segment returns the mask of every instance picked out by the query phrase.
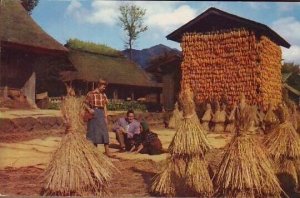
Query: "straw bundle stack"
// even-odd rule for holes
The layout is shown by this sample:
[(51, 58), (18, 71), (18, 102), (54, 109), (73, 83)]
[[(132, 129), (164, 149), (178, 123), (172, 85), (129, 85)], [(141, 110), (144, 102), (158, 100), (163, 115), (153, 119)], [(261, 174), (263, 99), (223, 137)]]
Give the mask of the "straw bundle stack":
[(215, 196), (228, 197), (266, 197), (270, 196), (275, 197), (280, 197), (281, 189), (272, 166), (258, 141), (254, 136), (249, 134), (248, 130), (251, 124), (247, 123), (240, 124), (243, 122), (248, 122), (254, 119), (250, 112), (254, 109), (247, 105), (242, 111), (239, 107), (237, 110), (236, 117), (240, 126), (237, 124), (236, 134), (227, 147), (222, 160), (219, 165), (218, 170), (213, 179), (214, 182), (217, 187)]
[(257, 142), (258, 142), (253, 136), (247, 135), (236, 135), (232, 140), (228, 146), (225, 153), (223, 158), (219, 166), (217, 173), (213, 179), (217, 187), (217, 191), (216, 196), (237, 197), (239, 193), (244, 193), (249, 197), (253, 197), (280, 196), (281, 189), (272, 166), (270, 162), (261, 147)]
[(278, 165), (277, 170), (278, 173), (286, 173), (291, 175), (296, 182), (297, 185), (298, 181), (297, 172), (297, 164), (300, 159), (300, 137), (297, 133), (292, 124), (288, 110), (286, 106), (282, 105), (279, 108), (279, 113), (280, 124), (266, 137), (265, 142), (266, 147), (269, 154), (276, 164)]
[(218, 133), (226, 131), (225, 130), (226, 113), (225, 109), (226, 107), (227, 106), (223, 105), (221, 110), (219, 104), (217, 101), (216, 111), (213, 117), (212, 121), (214, 122), (214, 126), (213, 131), (214, 132)]
[[(208, 173), (207, 165), (203, 157), (210, 148), (210, 146), (206, 138), (195, 111), (195, 106), (192, 93), (189, 87), (184, 87), (180, 97), (181, 103), (183, 107), (183, 120), (172, 140), (169, 147), (169, 153), (171, 154), (168, 167), (156, 176), (151, 189), (152, 191), (161, 195), (167, 192), (170, 193), (169, 196), (211, 196), (213, 189), (213, 185)], [(176, 189), (173, 191), (169, 189)]]
[(159, 173), (153, 178), (154, 180), (150, 190), (153, 192), (160, 194), (158, 195), (167, 196), (175, 196), (175, 183), (176, 183), (172, 178), (176, 177), (175, 176), (174, 174), (175, 164), (170, 161), (172, 159), (167, 159), (167, 162)]
[(210, 104), (208, 103), (206, 106), (206, 110), (204, 114), (201, 119), (202, 123), (203, 130), (204, 129), (207, 133), (210, 130), (209, 125), (210, 122), (212, 118), (213, 114), (212, 109)]
[(273, 110), (275, 110), (272, 108), (274, 108), (272, 104), (270, 103), (268, 106), (268, 107), (267, 111), (263, 120), (264, 121), (265, 129), (266, 133), (270, 133), (274, 128), (278, 123), (279, 125), (279, 121)]
[(188, 86), (187, 86), (181, 95), (181, 100), (183, 108), (183, 117), (184, 117), (183, 121), (176, 132), (170, 144), (169, 148), (169, 152), (173, 155), (199, 155), (204, 156), (205, 154), (210, 148), (209, 144), (206, 137), (205, 137), (203, 128), (202, 128), (195, 111), (195, 104), (193, 100), (193, 94)]
[(82, 133), (84, 130), (80, 116), (82, 101), (74, 97), (68, 96), (62, 103), (62, 107), (61, 109), (67, 126), (66, 129), (66, 135), (62, 140), (58, 149), (54, 153), (50, 162), (44, 173), (44, 186), (42, 191), (43, 195), (59, 196), (84, 195), (108, 195), (107, 186), (111, 177), (112, 173), (115, 168), (108, 158), (107, 158), (97, 151), (91, 142), (87, 141)]
[(233, 107), (230, 113), (227, 117), (227, 124), (225, 128), (225, 132), (229, 132), (231, 133), (235, 131), (235, 113), (237, 106), (234, 102)]
[(223, 93), (226, 93), (229, 106), (238, 101), (239, 93), (244, 93), (247, 99), (250, 104), (259, 104), (266, 107), (268, 100), (276, 106), (281, 100), (281, 81), (280, 64), (281, 54), (280, 47), (265, 37), (256, 38), (255, 33), (244, 29), (233, 29), (227, 30), (202, 33), (187, 33), (183, 35), (181, 45), (184, 57), (181, 67), (183, 84), (190, 85), (193, 90), (195, 90), (197, 103), (201, 103), (215, 99), (220, 101)]
[(176, 101), (175, 106), (175, 108), (169, 122), (169, 127), (175, 129), (176, 131), (179, 125), (180, 127), (180, 124), (183, 118), (182, 117), (182, 112), (180, 112), (178, 107), (178, 103)]

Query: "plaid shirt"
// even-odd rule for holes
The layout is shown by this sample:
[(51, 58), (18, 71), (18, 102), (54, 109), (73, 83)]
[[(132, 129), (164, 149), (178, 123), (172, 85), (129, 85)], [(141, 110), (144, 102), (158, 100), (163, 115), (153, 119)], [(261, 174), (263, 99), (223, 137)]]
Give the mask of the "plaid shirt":
[(100, 93), (99, 91), (95, 90), (93, 91), (88, 92), (87, 97), (86, 95), (86, 100), (85, 100), (87, 104), (89, 104), (91, 108), (97, 107), (104, 108), (104, 106), (108, 104), (108, 99), (105, 93)]
[(157, 134), (150, 131), (147, 133), (146, 133), (144, 141), (144, 144), (149, 144), (158, 138)]

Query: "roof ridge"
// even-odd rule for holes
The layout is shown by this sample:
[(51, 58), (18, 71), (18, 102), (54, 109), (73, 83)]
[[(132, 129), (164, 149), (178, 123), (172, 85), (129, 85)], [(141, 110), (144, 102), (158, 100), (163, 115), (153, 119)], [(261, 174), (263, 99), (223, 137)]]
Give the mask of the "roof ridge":
[[(237, 23), (242, 23), (246, 24), (247, 27), (254, 30), (258, 30), (263, 34), (267, 36), (272, 40), (274, 39), (277, 44), (287, 48), (291, 47), (290, 46), (290, 44), (273, 30), (271, 28), (264, 24), (236, 15), (230, 13), (213, 7), (211, 7), (193, 19), (183, 25), (166, 36), (168, 40), (174, 40), (172, 41), (180, 42), (183, 33), (187, 32), (191, 32), (191, 31), (187, 29), (190, 28), (194, 26), (194, 24), (204, 19), (209, 15), (216, 15), (221, 16), (229, 20), (232, 20), (236, 22), (237, 26), (241, 25)], [(204, 30), (204, 32), (209, 32), (209, 30)], [(231, 27), (227, 27), (228, 30), (229, 29), (233, 27)], [(222, 27), (222, 29), (226, 29), (226, 28)], [(200, 32), (199, 30), (196, 32)]]
[(117, 51), (121, 54), (118, 55), (108, 54), (98, 52), (88, 51), (90, 50), (86, 50), (79, 48), (75, 48), (67, 46), (69, 47), (66, 48), (76, 51), (78, 51), (91, 54), (95, 55), (99, 55), (112, 57), (121, 58), (127, 58), (121, 53), (119, 52), (121, 51)]

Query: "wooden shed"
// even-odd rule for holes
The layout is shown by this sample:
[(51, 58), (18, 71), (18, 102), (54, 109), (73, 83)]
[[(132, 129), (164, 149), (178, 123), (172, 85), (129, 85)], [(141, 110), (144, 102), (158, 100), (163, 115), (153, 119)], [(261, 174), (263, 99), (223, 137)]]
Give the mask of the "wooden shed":
[(69, 49), (69, 59), (77, 70), (77, 72), (61, 72), (62, 80), (66, 82), (71, 83), (78, 95), (84, 95), (96, 86), (99, 78), (103, 78), (107, 80), (109, 84), (107, 88), (107, 94), (110, 99), (121, 100), (136, 100), (140, 98), (143, 98), (150, 102), (156, 103), (160, 103), (160, 96), (162, 88), (161, 84), (150, 80), (149, 76), (137, 65), (133, 62), (129, 60), (121, 54), (112, 56), (75, 49)]
[(152, 60), (150, 66), (145, 69), (148, 73), (151, 73), (154, 77), (156, 81), (162, 83), (162, 100), (161, 102), (165, 110), (169, 111), (174, 109), (174, 106), (178, 99), (179, 90), (180, 88), (181, 72), (180, 67), (182, 60), (182, 56), (179, 54), (166, 54), (155, 58)]
[[(0, 6), (0, 49), (1, 53), (0, 66), (0, 88), (8, 87), (8, 89), (19, 90), (26, 96), (29, 103), (34, 104), (35, 102), (36, 86), (36, 77), (35, 66), (39, 66), (45, 69), (47, 68), (47, 62), (54, 59), (61, 59), (66, 60), (67, 58), (68, 49), (63, 46), (44, 31), (41, 28), (30, 16), (21, 4), (20, 0), (2, 0)], [(43, 63), (38, 60), (45, 59)]]
[(266, 107), (270, 103), (276, 105), (282, 101), (281, 66), (281, 46), (289, 48), (290, 44), (269, 27), (263, 24), (234, 15), (215, 8), (210, 8), (203, 13), (167, 36), (168, 39), (181, 43), (183, 55), (183, 61), (181, 65), (182, 75), (181, 86), (189, 84), (195, 92), (196, 98), (196, 102), (201, 103), (206, 101), (219, 100), (225, 96), (229, 104), (237, 102), (241, 93), (244, 93), (248, 102)]

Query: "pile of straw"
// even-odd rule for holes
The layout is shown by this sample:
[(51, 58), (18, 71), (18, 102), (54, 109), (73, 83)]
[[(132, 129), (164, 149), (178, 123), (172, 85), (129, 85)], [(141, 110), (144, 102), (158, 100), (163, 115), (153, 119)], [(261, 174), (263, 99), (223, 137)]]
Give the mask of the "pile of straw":
[(233, 133), (235, 130), (235, 112), (237, 107), (235, 102), (233, 105), (232, 111), (231, 109), (229, 116), (228, 114), (227, 118), (227, 122), (228, 122), (225, 128), (225, 132), (228, 132)]
[(279, 197), (282, 191), (272, 166), (266, 155), (262, 149), (259, 142), (249, 131), (252, 125), (253, 117), (254, 113), (250, 112), (254, 110), (251, 106), (243, 105), (237, 109), (236, 117), (238, 125), (236, 127), (236, 134), (227, 147), (221, 162), (220, 163), (217, 171), (213, 179), (214, 183), (217, 187), (215, 196), (228, 197), (260, 197), (275, 196)]
[(259, 144), (257, 139), (250, 135), (235, 135), (227, 148), (223, 158), (218, 168), (217, 174), (215, 175), (213, 180), (217, 188), (216, 196), (236, 197), (241, 193), (241, 195), (248, 195), (245, 197), (257, 197), (276, 196), (280, 196), (281, 189), (272, 166), (270, 162)]
[(274, 129), (272, 133), (268, 134), (265, 140), (265, 144), (268, 152), (270, 156), (274, 161), (277, 166), (277, 173), (286, 173), (292, 176), (297, 185), (298, 183), (298, 178), (297, 174), (300, 175), (299, 168), (297, 168), (297, 164), (300, 159), (300, 136), (296, 131), (291, 121), (290, 115), (286, 106), (283, 105), (279, 107), (279, 114), (280, 124)]
[(212, 119), (213, 114), (212, 109), (210, 104), (208, 103), (206, 106), (206, 112), (205, 110), (204, 114), (201, 119), (202, 123), (202, 125), (203, 129), (207, 132), (209, 132), (210, 128), (209, 129), (209, 124)]
[(70, 96), (69, 96), (63, 101), (61, 109), (67, 126), (66, 129), (66, 135), (62, 140), (58, 149), (54, 153), (50, 162), (44, 173), (44, 186), (42, 190), (43, 195), (57, 196), (86, 195), (108, 195), (107, 186), (112, 175), (112, 171), (116, 170), (114, 166), (109, 159), (100, 153), (93, 145), (90, 141), (86, 140), (82, 133), (84, 130), (80, 116), (82, 102), (80, 99)]
[(183, 118), (182, 117), (182, 112), (180, 112), (178, 107), (178, 103), (176, 101), (175, 106), (175, 108), (169, 122), (169, 127), (174, 129), (177, 130), (180, 125)]
[(273, 110), (273, 105), (271, 104), (269, 104), (267, 111), (263, 120), (264, 121), (266, 133), (270, 133), (276, 126), (279, 122), (279, 121)]
[(205, 133), (200, 124), (198, 118), (196, 114), (195, 114), (190, 118), (186, 119), (186, 117), (179, 127), (172, 140), (169, 146), (169, 152), (174, 155), (194, 155), (198, 154), (202, 156), (207, 152), (210, 148), (208, 141), (204, 134)]
[(173, 196), (210, 196), (213, 191), (213, 185), (208, 173), (207, 165), (204, 158), (205, 153), (211, 148), (204, 134), (204, 131), (201, 126), (195, 111), (195, 106), (191, 90), (187, 87), (181, 93), (180, 99), (183, 107), (183, 120), (172, 140), (169, 147), (170, 158), (167, 162), (166, 168), (155, 177), (151, 189), (152, 192), (162, 195)]
[(167, 162), (159, 173), (153, 178), (154, 182), (152, 184), (150, 191), (158, 194), (164, 196), (175, 196), (175, 183), (176, 183), (172, 178), (176, 177), (175, 176), (174, 174), (175, 164), (171, 162), (171, 159), (167, 159)]
[(227, 107), (224, 105), (223, 104), (222, 108), (221, 110), (219, 104), (217, 101), (216, 111), (214, 115), (212, 120), (214, 123), (213, 132), (217, 133), (224, 132), (225, 130), (226, 113), (225, 108)]

